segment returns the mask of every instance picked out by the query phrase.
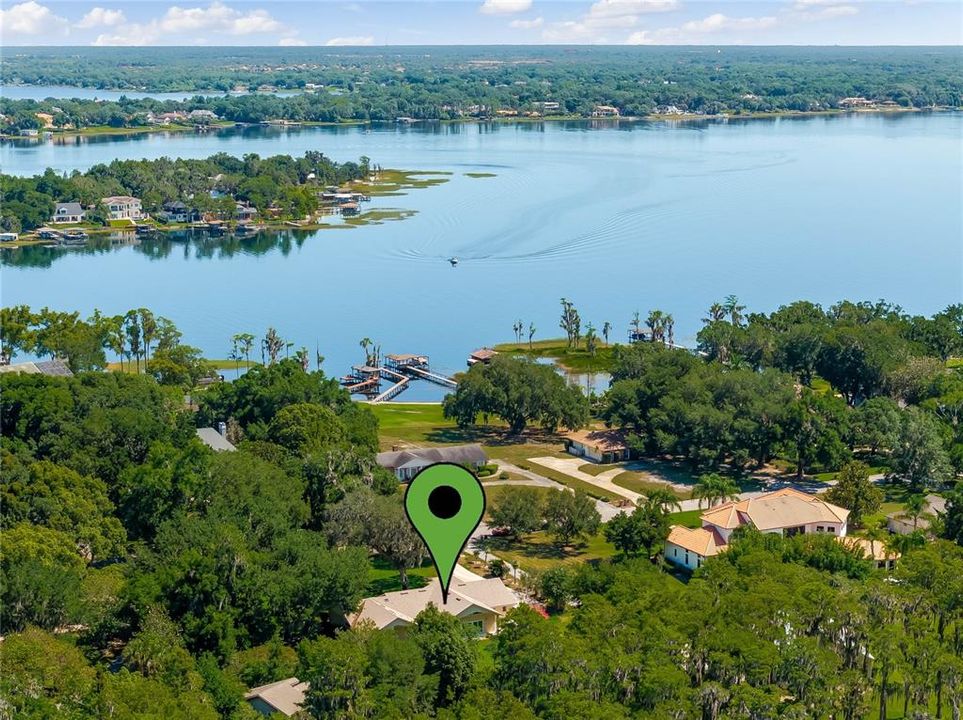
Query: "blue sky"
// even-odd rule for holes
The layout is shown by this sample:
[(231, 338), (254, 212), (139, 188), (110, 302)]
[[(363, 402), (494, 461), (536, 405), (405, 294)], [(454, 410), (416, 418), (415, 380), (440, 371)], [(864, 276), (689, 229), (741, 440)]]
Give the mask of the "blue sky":
[(581, 0), (547, 1), (537, 0), (329, 1), (320, 2), (200, 0), (106, 2), (25, 0), (4, 0), (0, 16), (0, 42), (7, 45), (375, 45), (601, 43), (605, 44), (910, 45), (963, 44), (963, 3), (952, 0), (773, 0), (750, 2), (738, 0)]

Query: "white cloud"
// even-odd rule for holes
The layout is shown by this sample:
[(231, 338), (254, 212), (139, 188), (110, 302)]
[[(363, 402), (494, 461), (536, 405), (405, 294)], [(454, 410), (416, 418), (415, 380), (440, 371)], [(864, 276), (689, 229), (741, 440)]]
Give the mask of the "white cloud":
[(626, 40), (627, 44), (653, 45), (658, 44), (700, 44), (708, 40), (717, 40), (717, 38), (706, 37), (715, 33), (728, 32), (758, 31), (773, 27), (779, 21), (773, 16), (733, 18), (720, 13), (716, 13), (699, 20), (689, 21), (678, 27), (669, 27), (652, 30), (645, 30), (632, 33)]
[(792, 8), (796, 17), (803, 20), (819, 20), (850, 16), (858, 14), (859, 10), (855, 5), (846, 3), (842, 0), (796, 0)]
[(485, 0), (481, 7), (479, 8), (479, 12), (486, 14), (509, 14), (521, 12), (528, 10), (532, 4), (532, 0)]
[(281, 38), (278, 42), (278, 46), (306, 46), (307, 42), (299, 38), (291, 37)]
[(256, 9), (243, 13), (216, 0), (206, 8), (196, 7), (192, 8), (170, 7), (160, 22), (161, 30), (167, 32), (189, 32), (203, 30), (213, 30), (238, 35), (277, 32), (284, 30), (285, 26), (271, 16), (267, 10)]
[(53, 13), (49, 8), (32, 0), (14, 5), (6, 10), (0, 9), (0, 36), (5, 42), (10, 35), (67, 34), (68, 24), (66, 19)]
[(93, 7), (75, 26), (83, 29), (99, 27), (109, 27), (118, 25), (122, 23), (126, 20), (124, 13), (120, 10), (113, 10), (100, 7)]
[(509, 27), (516, 29), (531, 29), (541, 27), (543, 24), (543, 17), (538, 17), (530, 20), (517, 19), (510, 22)]
[(610, 41), (605, 34), (607, 30), (632, 28), (638, 23), (640, 15), (672, 11), (679, 7), (679, 0), (598, 0), (577, 20), (563, 21), (554, 23), (543, 31), (543, 39), (555, 42), (596, 42), (601, 43)]
[(374, 36), (348, 36), (346, 37), (335, 37), (328, 40), (325, 44), (327, 46), (371, 46), (374, 42)]
[(182, 44), (191, 44), (200, 42), (214, 44), (218, 42), (217, 36), (250, 36), (262, 34), (288, 34), (281, 40), (287, 40), (292, 44), (294, 30), (277, 20), (266, 9), (251, 9), (242, 12), (216, 0), (205, 7), (192, 7), (170, 6), (162, 16), (143, 23), (118, 23), (112, 32), (100, 34), (92, 44), (102, 46), (111, 45), (132, 46), (149, 45), (159, 42)]

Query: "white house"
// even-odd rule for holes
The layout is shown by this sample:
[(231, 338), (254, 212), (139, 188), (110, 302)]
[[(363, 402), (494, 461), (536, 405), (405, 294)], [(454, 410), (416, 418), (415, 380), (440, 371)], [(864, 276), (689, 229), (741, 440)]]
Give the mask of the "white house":
[(142, 220), (145, 216), (142, 209), (142, 203), (140, 199), (129, 196), (110, 196), (102, 199), (102, 203), (107, 207), (108, 213), (109, 220)]
[(464, 581), (453, 580), (450, 586), (447, 603), (443, 603), (440, 581), (434, 577), (427, 586), (419, 589), (398, 591), (364, 599), (360, 610), (346, 617), (347, 624), (353, 627), (365, 621), (373, 623), (377, 629), (404, 628), (414, 623), (416, 616), (432, 604), (441, 611), (455, 616), (472, 629), (473, 634), (480, 637), (497, 633), (499, 620), (509, 610), (523, 603), (518, 596), (498, 578)]
[(709, 509), (701, 515), (702, 527), (693, 529), (673, 525), (665, 544), (665, 558), (671, 563), (693, 570), (701, 566), (705, 559), (725, 550), (733, 531), (741, 526), (751, 526), (764, 533), (773, 533), (788, 536), (806, 533), (823, 533), (841, 537), (846, 537), (849, 511), (812, 495), (789, 488), (743, 500), (725, 503)]
[(478, 443), (465, 445), (428, 448), (415, 448), (378, 453), (375, 461), (381, 466), (393, 471), (400, 481), (408, 481), (422, 469), (430, 465), (443, 462), (452, 463), (468, 467), (479, 468), (487, 463), (487, 456)]
[(56, 203), (54, 213), (50, 221), (55, 224), (72, 223), (78, 223), (83, 222), (85, 216), (85, 212), (80, 204), (76, 202), (68, 202), (64, 203)]

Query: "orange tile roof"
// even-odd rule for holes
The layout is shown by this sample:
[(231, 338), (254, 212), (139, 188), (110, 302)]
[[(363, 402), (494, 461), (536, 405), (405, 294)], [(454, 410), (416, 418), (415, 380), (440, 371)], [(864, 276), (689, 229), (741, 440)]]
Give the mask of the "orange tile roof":
[(771, 530), (819, 522), (834, 523), (845, 523), (849, 514), (848, 510), (824, 501), (820, 497), (789, 488), (783, 489), (752, 498), (731, 502), (712, 508), (701, 515), (702, 522), (728, 529), (733, 529), (749, 522), (760, 530)]
[(713, 528), (702, 528), (692, 529), (681, 526), (675, 525), (670, 528), (670, 532), (666, 541), (704, 557), (714, 556), (725, 549), (726, 543), (720, 534)]

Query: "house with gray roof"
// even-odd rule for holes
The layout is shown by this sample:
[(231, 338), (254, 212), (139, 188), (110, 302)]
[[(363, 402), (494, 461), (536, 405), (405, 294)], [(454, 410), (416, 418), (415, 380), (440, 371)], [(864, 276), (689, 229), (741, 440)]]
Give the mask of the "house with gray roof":
[(80, 223), (84, 221), (85, 216), (85, 212), (80, 203), (76, 202), (68, 202), (64, 203), (56, 203), (54, 213), (51, 219), (52, 223), (57, 224)]
[(20, 373), (29, 374), (41, 374), (56, 377), (71, 377), (73, 374), (66, 362), (60, 359), (40, 361), (40, 360), (12, 364), (0, 365), (0, 372)]
[(206, 427), (195, 430), (197, 437), (207, 446), (216, 451), (235, 451), (236, 447), (223, 435), (216, 429), (212, 427)]
[(245, 694), (245, 699), (253, 709), (266, 716), (274, 716), (278, 714), (287, 717), (291, 717), (299, 713), (304, 702), (306, 692), (309, 687), (308, 682), (301, 682), (296, 676), (279, 681), (253, 688)]
[(430, 465), (443, 462), (461, 465), (470, 469), (476, 469), (487, 464), (488, 458), (479, 444), (467, 444), (463, 445), (426, 448), (411, 448), (380, 453), (375, 457), (378, 464), (394, 472), (400, 481), (405, 482), (410, 480), (421, 470)]

